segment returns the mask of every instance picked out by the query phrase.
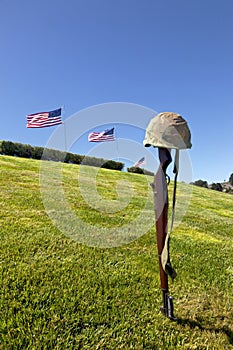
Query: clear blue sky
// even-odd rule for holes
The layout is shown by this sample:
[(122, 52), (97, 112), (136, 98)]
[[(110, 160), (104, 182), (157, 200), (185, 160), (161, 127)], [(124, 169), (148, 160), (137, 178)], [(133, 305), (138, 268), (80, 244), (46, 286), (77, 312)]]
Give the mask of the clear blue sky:
[[(1, 139), (41, 146), (45, 146), (55, 127), (35, 130), (26, 129), (26, 114), (55, 109), (65, 104), (65, 119), (82, 109), (98, 104), (112, 102), (127, 102), (142, 105), (159, 112), (172, 111), (179, 113), (187, 119), (191, 130), (193, 147), (190, 153), (193, 169), (193, 180), (202, 179), (210, 182), (219, 182), (228, 179), (233, 170), (232, 152), (233, 124), (233, 0), (117, 0), (29, 0), (0, 0), (0, 77)], [(91, 145), (86, 144), (87, 149), (77, 142), (73, 151), (77, 153), (89, 152)]]

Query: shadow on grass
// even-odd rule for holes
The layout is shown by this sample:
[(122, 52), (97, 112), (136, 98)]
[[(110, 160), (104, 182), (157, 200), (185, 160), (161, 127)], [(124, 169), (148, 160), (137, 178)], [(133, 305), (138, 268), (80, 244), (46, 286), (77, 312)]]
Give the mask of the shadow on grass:
[(179, 325), (184, 326), (188, 325), (191, 328), (197, 328), (201, 330), (205, 330), (216, 333), (225, 333), (228, 338), (231, 345), (233, 345), (233, 331), (231, 330), (226, 326), (219, 328), (221, 327), (207, 327), (203, 325), (199, 322), (194, 320), (177, 318), (176, 321)]

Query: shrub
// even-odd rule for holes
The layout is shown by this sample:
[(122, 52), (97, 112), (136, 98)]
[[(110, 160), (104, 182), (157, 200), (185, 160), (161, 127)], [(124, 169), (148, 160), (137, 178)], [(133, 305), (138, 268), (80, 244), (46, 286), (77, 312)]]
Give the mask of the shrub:
[(107, 160), (102, 158), (98, 158), (76, 154), (71, 153), (53, 149), (49, 149), (41, 147), (28, 145), (26, 144), (16, 143), (9, 141), (0, 141), (0, 154), (13, 156), (17, 156), (26, 158), (30, 158), (39, 159), (43, 158), (43, 160), (58, 161), (68, 163), (77, 164), (81, 164), (110, 169), (117, 170), (121, 171), (125, 164), (111, 160)]
[(9, 155), (14, 156), (15, 154), (15, 146), (13, 142), (9, 141), (2, 141), (1, 146), (1, 154), (5, 155)]
[(229, 181), (232, 186), (233, 186), (233, 173), (232, 173), (229, 178)]
[(114, 161), (113, 160), (109, 160), (105, 162), (102, 166), (102, 168), (112, 169), (113, 170), (117, 170), (121, 171), (123, 169), (124, 165), (123, 163)]
[(201, 180), (198, 180), (192, 183), (193, 185), (203, 187), (208, 188), (208, 184), (207, 181), (204, 181), (200, 179)]
[(221, 183), (213, 183), (210, 185), (210, 189), (220, 191), (222, 192), (223, 189)]
[(140, 167), (136, 167), (132, 166), (134, 167), (127, 168), (127, 171), (132, 173), (143, 174), (144, 174), (144, 173), (143, 169), (139, 168)]

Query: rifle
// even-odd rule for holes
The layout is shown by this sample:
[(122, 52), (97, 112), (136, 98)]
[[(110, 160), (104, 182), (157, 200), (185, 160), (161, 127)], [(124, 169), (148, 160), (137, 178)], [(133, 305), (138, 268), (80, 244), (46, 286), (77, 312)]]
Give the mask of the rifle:
[[(160, 310), (167, 317), (172, 320), (176, 319), (174, 315), (173, 304), (173, 298), (169, 295), (168, 280), (168, 274), (173, 280), (176, 276), (176, 272), (172, 267), (170, 262), (169, 251), (169, 237), (167, 228), (168, 226), (168, 192), (167, 187), (170, 181), (170, 179), (166, 172), (168, 165), (172, 162), (172, 158), (169, 149), (159, 147), (158, 149), (160, 164), (159, 168), (157, 172), (154, 177), (154, 181), (151, 185), (154, 193), (155, 217), (156, 221), (156, 225), (157, 243), (159, 263), (160, 278), (160, 282), (162, 293), (162, 297), (163, 305)], [(163, 255), (165, 250), (166, 256), (165, 262), (162, 261), (162, 253)], [(175, 162), (174, 172), (176, 173), (176, 177), (178, 171)], [(173, 198), (173, 210), (174, 212), (175, 199), (175, 195)]]

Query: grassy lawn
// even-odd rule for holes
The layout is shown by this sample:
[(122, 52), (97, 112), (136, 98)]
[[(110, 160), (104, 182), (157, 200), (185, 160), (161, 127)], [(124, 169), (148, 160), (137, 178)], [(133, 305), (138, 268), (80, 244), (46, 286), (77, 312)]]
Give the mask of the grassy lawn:
[[(170, 293), (174, 298), (174, 310), (178, 321), (172, 322), (160, 313), (161, 299), (152, 196), (146, 176), (101, 169), (96, 174), (94, 169), (66, 164), (62, 165), (62, 180), (64, 196), (73, 214), (81, 221), (94, 227), (97, 235), (105, 228), (111, 230), (130, 224), (144, 209), (149, 228), (141, 235), (141, 225), (130, 225), (127, 244), (105, 248), (101, 246), (88, 246), (70, 238), (55, 225), (59, 215), (59, 206), (53, 222), (50, 218), (41, 197), (40, 176), (40, 162), (36, 160), (0, 156), (0, 178), (1, 272), (0, 349), (58, 349), (199, 349), (233, 349), (233, 196), (198, 187), (192, 187), (192, 198), (181, 224), (174, 229), (171, 240), (171, 258), (178, 275), (174, 282), (170, 282)], [(180, 196), (186, 191), (190, 192), (191, 185), (178, 184)], [(56, 176), (50, 203), (57, 198)], [(80, 225), (78, 234), (88, 235)], [(97, 184), (96, 192), (92, 194), (94, 178)]]

